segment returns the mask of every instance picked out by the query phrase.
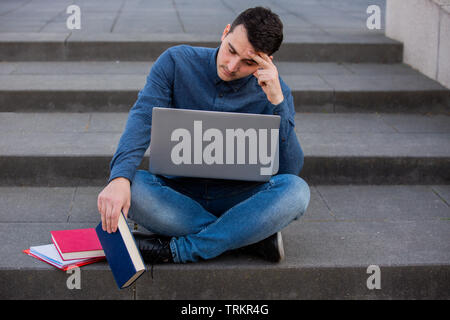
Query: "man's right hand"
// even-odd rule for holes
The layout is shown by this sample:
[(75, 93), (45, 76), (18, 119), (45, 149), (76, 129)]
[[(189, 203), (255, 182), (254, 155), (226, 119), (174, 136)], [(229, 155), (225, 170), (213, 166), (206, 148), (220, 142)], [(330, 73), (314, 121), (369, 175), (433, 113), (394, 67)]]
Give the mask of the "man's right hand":
[(121, 211), (122, 211), (126, 219), (127, 217), (131, 202), (131, 194), (130, 181), (122, 176), (111, 181), (103, 190), (99, 195), (97, 203), (99, 213), (101, 214), (102, 228), (109, 233), (117, 231), (118, 222)]

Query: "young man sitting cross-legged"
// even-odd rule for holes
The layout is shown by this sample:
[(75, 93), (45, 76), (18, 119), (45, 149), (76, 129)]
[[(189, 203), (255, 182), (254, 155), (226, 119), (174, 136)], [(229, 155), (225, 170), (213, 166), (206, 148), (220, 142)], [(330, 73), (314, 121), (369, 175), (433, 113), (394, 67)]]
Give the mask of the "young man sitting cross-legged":
[[(303, 165), (303, 153), (294, 130), (294, 105), (290, 89), (279, 76), (271, 55), (280, 48), (283, 37), (282, 24), (278, 16), (266, 8), (256, 7), (242, 12), (231, 25), (227, 25), (222, 35), (220, 47), (215, 49), (186, 46), (176, 46), (165, 51), (153, 65), (144, 88), (140, 92), (137, 100), (130, 112), (126, 126), (111, 164), (110, 182), (98, 196), (98, 206), (104, 231), (113, 232), (117, 229), (118, 218), (121, 211), (128, 217), (155, 234), (150, 236), (136, 233), (135, 237), (145, 261), (153, 263), (164, 262), (186, 263), (213, 258), (229, 250), (246, 247), (251, 251), (257, 252), (270, 261), (281, 261), (285, 255), (280, 231), (305, 212), (309, 203), (310, 193), (307, 183), (298, 176)], [(153, 107), (179, 108), (263, 114), (278, 114), (281, 119), (279, 131), (279, 171), (267, 183), (257, 182), (161, 176), (137, 169), (150, 142)]]

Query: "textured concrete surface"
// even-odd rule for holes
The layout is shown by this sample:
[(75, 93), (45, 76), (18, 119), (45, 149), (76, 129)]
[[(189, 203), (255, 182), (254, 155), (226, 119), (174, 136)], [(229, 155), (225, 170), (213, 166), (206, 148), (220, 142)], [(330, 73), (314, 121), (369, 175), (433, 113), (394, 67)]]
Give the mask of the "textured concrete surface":
[[(178, 0), (171, 1), (159, 0), (146, 1), (134, 0), (99, 0), (94, 2), (87, 0), (80, 0), (75, 3), (81, 8), (81, 29), (71, 31), (78, 34), (99, 33), (182, 33), (205, 34), (216, 33), (221, 34), (226, 24), (231, 23), (239, 13), (247, 8), (258, 5), (267, 6), (280, 15), (283, 20), (287, 34), (294, 34), (312, 30), (319, 34), (328, 34), (333, 31), (348, 30), (360, 33), (369, 33), (366, 24), (367, 15), (366, 10), (369, 5), (375, 4), (379, 6), (384, 13), (385, 1), (381, 0), (365, 0), (361, 1), (343, 0), (339, 1), (307, 0), (285, 0), (281, 1), (267, 0), (258, 1), (246, 0), (239, 1), (219, 0), (184, 1)], [(0, 5), (0, 32), (7, 32), (67, 33), (66, 19), (70, 16), (66, 12), (66, 8), (74, 3), (70, 0), (61, 0), (56, 3), (50, 0), (3, 0)], [(382, 31), (384, 28), (384, 17), (382, 17)]]
[[(450, 149), (449, 137), (450, 119), (447, 115), (375, 114), (358, 113), (342, 114), (297, 113), (295, 118), (297, 135), (305, 154), (305, 165), (301, 175), (316, 183), (401, 184), (409, 183), (422, 184), (436, 183), (441, 184), (449, 181)], [(53, 186), (100, 185), (105, 183), (109, 175), (109, 163), (116, 149), (127, 118), (127, 113), (0, 113), (0, 132), (2, 136), (0, 143), (1, 185), (49, 185)], [(148, 168), (148, 149), (140, 167)]]
[[(208, 35), (204, 36), (188, 34), (119, 34), (108, 33), (71, 35), (30, 33), (0, 33), (0, 61), (71, 61), (82, 60), (103, 61), (112, 60), (135, 61), (145, 61), (156, 60), (159, 55), (169, 47), (181, 44), (187, 44), (206, 47), (218, 47), (221, 33), (215, 36)], [(402, 43), (387, 38), (380, 34), (366, 36), (342, 34), (330, 35), (300, 35), (287, 37), (280, 48), (274, 55), (277, 59), (284, 61), (325, 62), (329, 61), (354, 62), (396, 63), (401, 62), (402, 52)]]
[(404, 44), (404, 53), (403, 58), (404, 62), (419, 70), (429, 77), (438, 81), (446, 87), (450, 89), (450, 65), (447, 58), (450, 51), (450, 13), (446, 8), (449, 4), (445, 1), (412, 0), (407, 2), (387, 0), (387, 10), (386, 35), (391, 38), (400, 41)]
[[(375, 64), (333, 63), (308, 63), (275, 61), (279, 73), (292, 90), (296, 110), (302, 112), (421, 112), (448, 113), (450, 102), (450, 90), (403, 64), (379, 65)], [(107, 112), (128, 111), (136, 100), (137, 94), (143, 87), (153, 62), (131, 62), (127, 61), (93, 62), (0, 62), (0, 111), (36, 111)]]
[[(0, 195), (2, 255), (9, 258), (0, 260), (1, 298), (49, 298), (86, 299), (100, 298), (145, 299), (234, 299), (364, 298), (448, 298), (450, 263), (449, 231), (450, 207), (443, 197), (448, 196), (447, 186), (368, 186), (362, 187), (321, 185), (311, 187), (312, 194), (310, 206), (304, 216), (283, 230), (286, 260), (279, 264), (270, 264), (258, 258), (240, 253), (227, 253), (213, 260), (192, 264), (155, 266), (153, 280), (148, 272), (132, 287), (123, 291), (117, 290), (108, 265), (104, 262), (81, 267), (81, 290), (68, 290), (66, 284), (69, 275), (22, 253), (28, 246), (51, 243), (50, 230), (95, 227), (99, 221), (96, 205), (96, 198), (101, 188), (94, 187), (60, 188), (0, 187)], [(379, 265), (381, 270), (381, 289), (371, 291), (366, 286), (368, 275), (366, 270), (369, 265)]]
[(369, 30), (366, 25), (366, 21), (369, 16), (366, 12), (367, 6), (377, 4), (384, 13), (385, 0), (343, 1), (302, 0), (258, 1), (247, 0), (238, 2), (225, 0), (201, 1), (147, 1), (131, 0), (97, 1), (93, 2), (81, 1), (77, 2), (81, 12), (81, 29), (69, 30), (65, 24), (69, 16), (65, 11), (72, 1), (60, 1), (55, 5), (48, 0), (16, 1), (7, 0), (0, 3), (0, 60), (32, 60), (37, 61), (60, 60), (154, 60), (166, 48), (175, 44), (186, 43), (208, 46), (216, 46), (226, 25), (232, 22), (241, 11), (257, 5), (269, 7), (280, 16), (284, 25), (285, 43), (276, 55), (280, 60), (315, 61), (340, 61), (389, 63), (401, 61), (403, 45), (384, 36), (384, 14), (380, 30)]

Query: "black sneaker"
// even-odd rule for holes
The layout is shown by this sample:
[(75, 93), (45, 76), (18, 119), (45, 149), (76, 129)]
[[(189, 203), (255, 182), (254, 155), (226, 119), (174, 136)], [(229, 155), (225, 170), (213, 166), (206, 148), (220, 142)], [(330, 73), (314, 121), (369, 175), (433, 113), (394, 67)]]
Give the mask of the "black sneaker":
[(135, 239), (137, 246), (140, 251), (144, 261), (153, 265), (159, 263), (173, 262), (173, 260), (169, 243), (170, 243), (170, 237), (166, 237), (158, 235), (142, 233), (143, 232), (132, 231), (133, 235)]
[(254, 253), (258, 255), (271, 262), (281, 262), (285, 257), (283, 242), (281, 232), (277, 232), (271, 236), (261, 241), (251, 245), (244, 247), (244, 252)]

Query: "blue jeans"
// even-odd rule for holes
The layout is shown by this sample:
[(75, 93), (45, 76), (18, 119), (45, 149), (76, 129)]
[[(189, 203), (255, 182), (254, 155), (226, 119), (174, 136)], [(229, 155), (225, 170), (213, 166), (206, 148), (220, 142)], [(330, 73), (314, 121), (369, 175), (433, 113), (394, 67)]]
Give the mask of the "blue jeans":
[(173, 258), (176, 263), (194, 262), (199, 260), (213, 258), (226, 251), (239, 248), (262, 240), (281, 230), (305, 212), (310, 200), (310, 191), (306, 182), (298, 176), (290, 174), (275, 175), (266, 183), (256, 182), (187, 178), (179, 178), (171, 179), (142, 170), (138, 170), (131, 184), (131, 205), (128, 216), (137, 223), (153, 233), (172, 237), (170, 243)]

